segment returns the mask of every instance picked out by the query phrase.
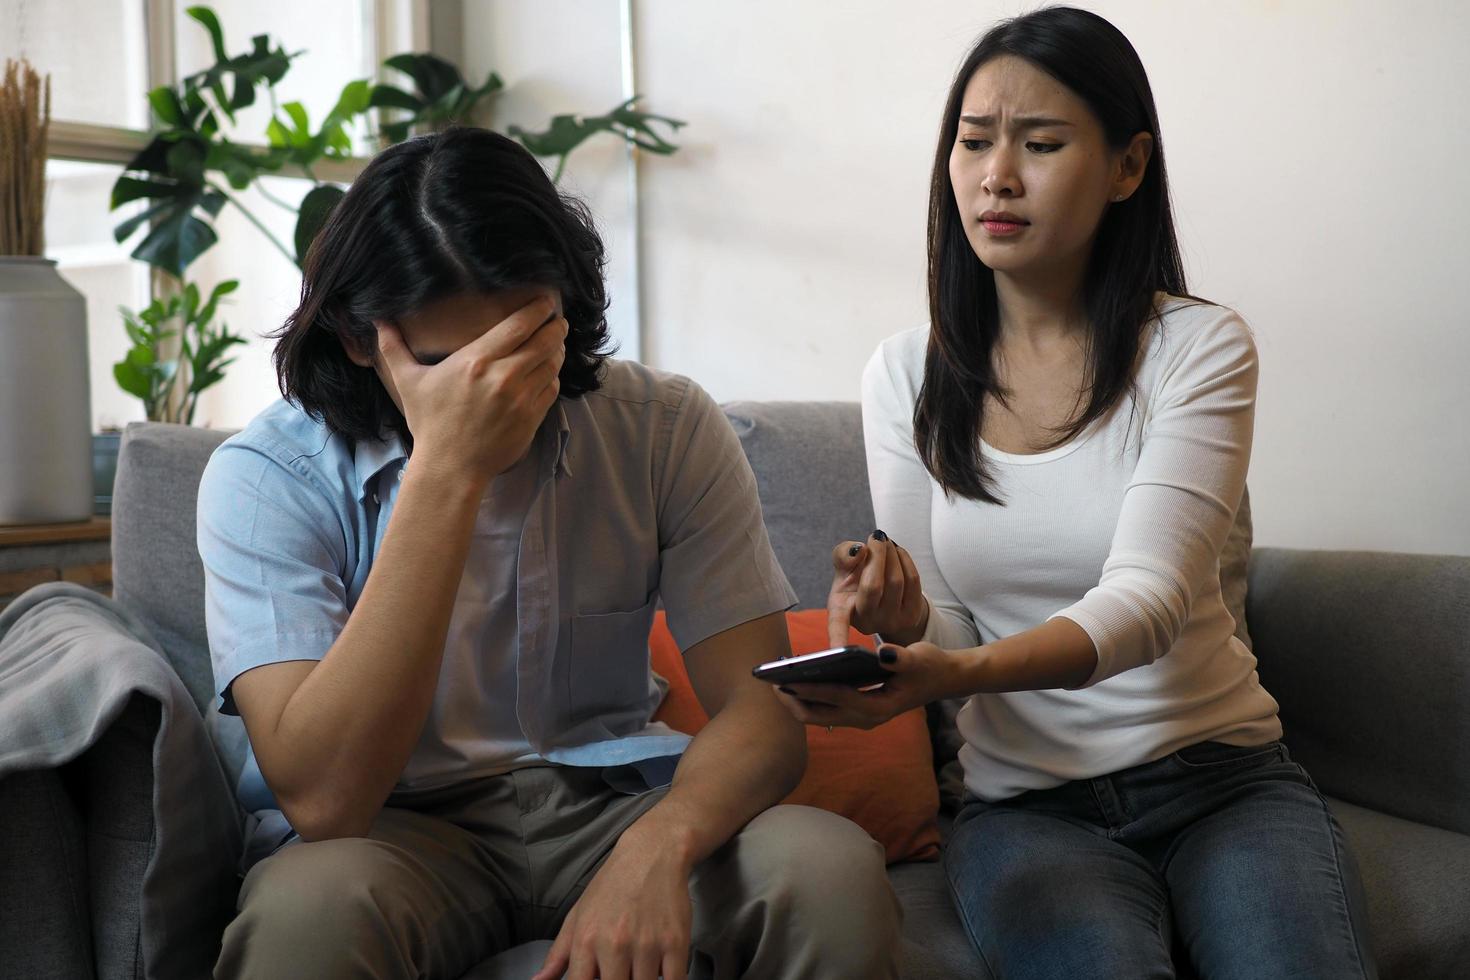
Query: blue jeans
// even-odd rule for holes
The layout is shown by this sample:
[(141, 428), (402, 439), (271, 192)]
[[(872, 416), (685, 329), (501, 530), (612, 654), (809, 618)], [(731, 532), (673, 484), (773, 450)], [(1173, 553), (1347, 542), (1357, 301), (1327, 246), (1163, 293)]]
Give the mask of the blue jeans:
[(1207, 741), (1142, 766), (993, 803), (966, 799), (947, 847), (944, 860), (955, 902), (973, 943), (996, 980), (1020, 978), (1126, 980), (1197, 975), (1203, 980), (1297, 978), (1368, 980), (1377, 976), (1368, 948), (1364, 907), (1356, 868), (1337, 823), (1311, 780), (1279, 742), (1242, 748)]

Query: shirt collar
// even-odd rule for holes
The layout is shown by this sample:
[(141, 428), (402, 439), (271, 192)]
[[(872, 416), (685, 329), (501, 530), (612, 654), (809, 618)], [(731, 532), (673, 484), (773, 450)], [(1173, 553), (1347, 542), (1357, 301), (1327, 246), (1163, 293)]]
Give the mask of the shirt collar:
[(386, 437), (375, 440), (360, 440), (356, 442), (354, 464), (359, 502), (365, 502), (373, 492), (373, 483), (380, 473), (394, 464), (401, 466), (408, 456), (400, 436), (396, 433), (390, 433)]
[[(364, 502), (372, 493), (372, 484), (383, 471), (393, 465), (403, 465), (408, 455), (398, 433), (389, 433), (386, 437), (375, 440), (361, 440), (356, 443), (354, 466), (359, 501)], [(562, 400), (558, 398), (543, 428), (555, 425), (556, 437), (556, 456), (553, 466), (553, 474), (572, 475), (569, 450), (571, 432), (568, 417)]]
[(568, 417), (562, 399), (558, 398), (553, 408), (557, 429), (557, 455), (553, 470), (553, 474), (572, 476), (569, 448), (571, 433)]

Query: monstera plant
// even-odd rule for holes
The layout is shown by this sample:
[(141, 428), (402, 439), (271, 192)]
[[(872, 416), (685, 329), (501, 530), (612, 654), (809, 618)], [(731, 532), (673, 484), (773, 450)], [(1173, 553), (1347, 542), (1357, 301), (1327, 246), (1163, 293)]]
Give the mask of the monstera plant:
[[(131, 256), (166, 274), (172, 286), (163, 291), (183, 296), (193, 287), (184, 285), (188, 267), (219, 240), (214, 222), (226, 207), (234, 207), (287, 259), (300, 266), (314, 237), (346, 189), (317, 178), (316, 166), (325, 160), (349, 160), (354, 154), (353, 131), (367, 130), (380, 148), (420, 133), (471, 120), (477, 108), (505, 87), (493, 71), (478, 85), (469, 83), (454, 64), (429, 53), (404, 53), (386, 59), (383, 66), (405, 79), (401, 86), (354, 79), (344, 86), (335, 104), (315, 128), (301, 102), (277, 103), (275, 88), (302, 52), (290, 53), (267, 35), (254, 36), (247, 51), (230, 54), (218, 17), (208, 6), (193, 6), (185, 13), (209, 34), (215, 64), (147, 93), (155, 124), (148, 144), (128, 163), (112, 188), (111, 209), (135, 209), (113, 231), (119, 244), (143, 232)], [(128, 322), (134, 347), (117, 367), (118, 381), (133, 394), (164, 384), (162, 400), (176, 410), (197, 398), (198, 366), (176, 355), (175, 346), (190, 335), (191, 323), (180, 318), (186, 308), (163, 301)], [(607, 132), (652, 153), (670, 155), (678, 149), (655, 128), (677, 131), (684, 122), (638, 110), (636, 96), (600, 116), (556, 115), (540, 133), (511, 126), (507, 134), (538, 156), (556, 159), (555, 180), (561, 177), (568, 155), (590, 137)], [(282, 242), (242, 202), (239, 194), (254, 185), (266, 199), (297, 213), (292, 242)], [(235, 127), (237, 113), (255, 104), (263, 93), (272, 108), (261, 145), (233, 142), (224, 132)], [(314, 184), (296, 208), (269, 195), (259, 179), (285, 171), (302, 174)], [(143, 315), (151, 311), (174, 323), (174, 329), (148, 328)], [(204, 376), (218, 381), (222, 358)], [(196, 314), (214, 305), (194, 303)], [(373, 131), (375, 118), (387, 118)]]

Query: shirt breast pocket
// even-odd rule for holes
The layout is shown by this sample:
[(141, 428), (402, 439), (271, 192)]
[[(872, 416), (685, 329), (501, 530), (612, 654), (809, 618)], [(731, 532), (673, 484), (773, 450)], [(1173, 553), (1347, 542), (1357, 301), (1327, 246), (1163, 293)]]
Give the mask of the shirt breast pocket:
[(576, 616), (570, 619), (569, 708), (570, 721), (575, 728), (588, 724), (606, 729), (609, 736), (618, 737), (642, 730), (656, 706), (659, 695), (650, 672), (648, 637), (656, 602), (650, 601), (642, 607), (626, 611)]

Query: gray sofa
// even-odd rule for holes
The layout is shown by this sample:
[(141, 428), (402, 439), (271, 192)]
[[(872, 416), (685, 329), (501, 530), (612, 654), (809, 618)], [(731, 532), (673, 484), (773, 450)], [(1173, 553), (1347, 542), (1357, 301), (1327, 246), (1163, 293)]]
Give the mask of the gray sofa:
[[(1331, 799), (1362, 864), (1381, 976), (1419, 980), (1470, 975), (1470, 558), (1262, 549), (1252, 555), (1247, 616), (1265, 684), (1281, 702), (1287, 742)], [(137, 701), (81, 757), (55, 771), (11, 773), (0, 785), (0, 977), (161, 977), (145, 959), (141, 933), (142, 882), (150, 862), (153, 774), (149, 744), (159, 724), (159, 706)], [(130, 427), (123, 441), (114, 500), (115, 597), (150, 628), (203, 715), (214, 701), (203, 624), (202, 578), (194, 545), (194, 499), (200, 472), (222, 433), (174, 426)], [(872, 527), (857, 406), (831, 403), (738, 403), (725, 407), (755, 468), (771, 537), (804, 607), (824, 605), (829, 550), (837, 539), (864, 536)], [(904, 974), (907, 978), (986, 977), (952, 908), (940, 864), (894, 865), (889, 874), (905, 908)], [(936, 710), (938, 763), (942, 768), (954, 746)]]

